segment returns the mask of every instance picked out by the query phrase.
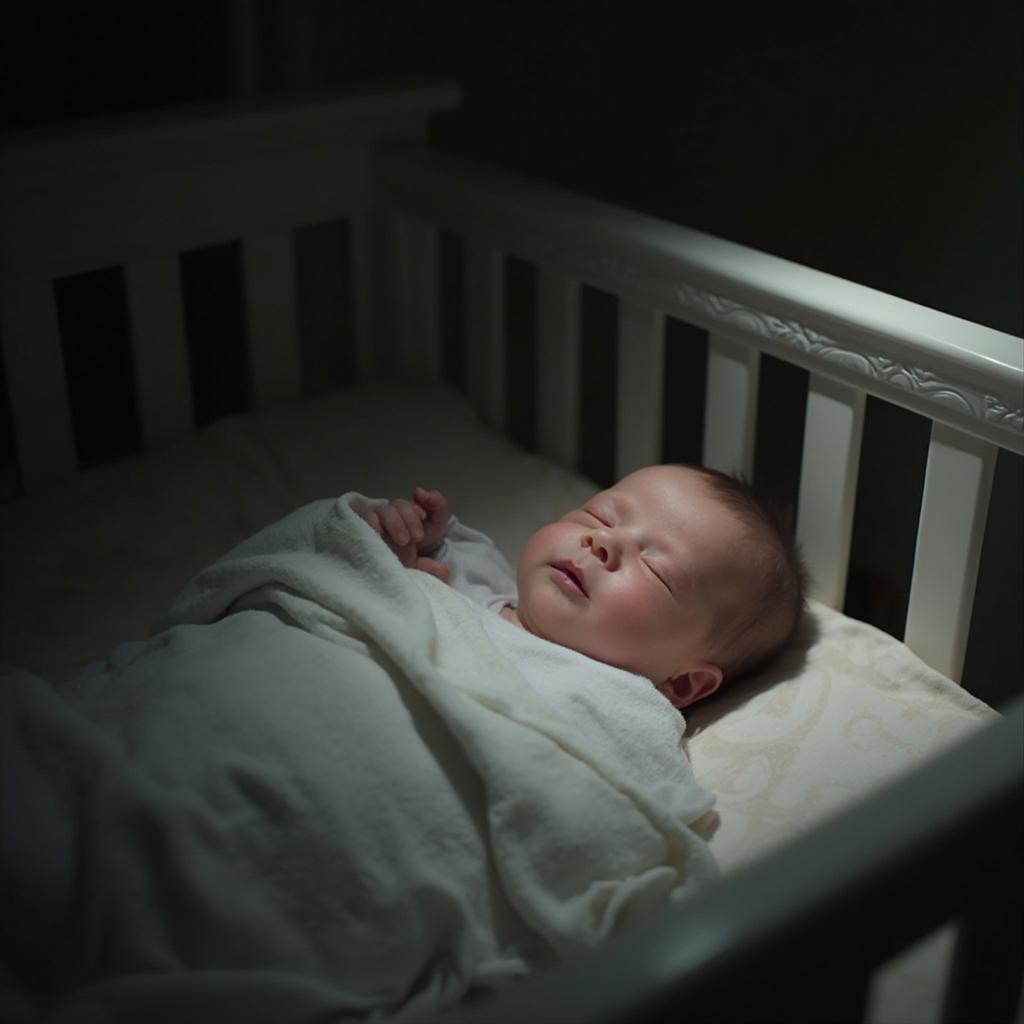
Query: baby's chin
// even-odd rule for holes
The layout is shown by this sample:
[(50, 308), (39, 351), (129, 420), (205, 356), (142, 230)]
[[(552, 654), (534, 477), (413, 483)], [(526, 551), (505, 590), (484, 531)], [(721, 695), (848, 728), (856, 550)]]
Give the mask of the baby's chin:
[(514, 612), (516, 624), (533, 635), (562, 647), (570, 649), (593, 660), (645, 678), (650, 679), (650, 675), (639, 667), (624, 663), (622, 659), (609, 657), (582, 638), (568, 631), (560, 630), (557, 625), (542, 615), (536, 615), (536, 609), (531, 607), (529, 602), (519, 604)]

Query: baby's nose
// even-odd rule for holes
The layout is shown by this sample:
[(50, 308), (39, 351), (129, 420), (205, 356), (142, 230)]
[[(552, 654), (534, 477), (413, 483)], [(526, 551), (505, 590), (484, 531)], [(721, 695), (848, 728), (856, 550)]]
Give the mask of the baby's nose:
[(617, 549), (610, 539), (601, 535), (590, 534), (582, 539), (582, 546), (590, 548), (593, 555), (609, 569), (614, 569), (617, 562)]

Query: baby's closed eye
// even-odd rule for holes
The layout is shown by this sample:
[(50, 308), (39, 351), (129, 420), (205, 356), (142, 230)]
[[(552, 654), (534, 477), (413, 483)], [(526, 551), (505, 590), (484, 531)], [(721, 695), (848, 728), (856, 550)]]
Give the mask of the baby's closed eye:
[(654, 564), (651, 560), (644, 558), (643, 563), (654, 577), (658, 580), (665, 589), (671, 594), (674, 592), (669, 582), (667, 575)]

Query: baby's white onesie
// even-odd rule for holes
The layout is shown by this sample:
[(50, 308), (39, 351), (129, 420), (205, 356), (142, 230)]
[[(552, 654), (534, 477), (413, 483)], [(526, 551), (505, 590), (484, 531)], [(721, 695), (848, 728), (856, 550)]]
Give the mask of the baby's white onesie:
[(451, 517), (445, 541), (431, 556), (451, 567), (450, 587), (475, 609), (490, 640), (511, 660), (534, 689), (543, 694), (559, 713), (571, 720), (626, 769), (648, 791), (687, 822), (695, 820), (712, 806), (715, 797), (708, 791), (697, 788), (683, 746), (684, 718), (648, 679), (604, 663), (534, 635), (499, 616), (503, 606), (516, 603), (516, 582), (513, 567), (489, 537)]

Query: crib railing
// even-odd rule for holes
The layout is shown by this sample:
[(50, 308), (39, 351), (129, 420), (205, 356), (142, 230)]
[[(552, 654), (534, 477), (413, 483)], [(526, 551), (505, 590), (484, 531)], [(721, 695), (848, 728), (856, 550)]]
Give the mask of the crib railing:
[[(240, 241), (247, 348), (246, 385), (256, 409), (300, 397), (293, 231), (304, 225), (346, 219), (352, 241), (352, 288), (370, 292), (372, 150), (381, 138), (424, 139), (429, 114), (455, 106), (460, 92), (454, 85), (436, 85), (288, 101), (200, 106), (31, 131), (0, 139), (0, 336), (21, 480), (26, 490), (36, 489), (75, 471), (78, 461), (53, 282), (104, 267), (123, 268), (135, 393), (118, 399), (137, 401), (143, 448), (149, 449), (196, 429), (185, 332), (180, 262), (183, 252), (223, 243)], [(357, 303), (353, 327), (356, 373), (365, 375), (372, 345), (367, 303)]]
[[(438, 380), (445, 370), (438, 287), (439, 231), (458, 233), (465, 245), (466, 385), (485, 418), (499, 430), (507, 427), (510, 347), (505, 334), (505, 259), (512, 255), (536, 267), (537, 307), (534, 395), (538, 449), (567, 466), (580, 466), (583, 401), (580, 366), (605, 357), (614, 361), (614, 469), (617, 474), (661, 458), (668, 317), (696, 325), (708, 335), (702, 452), (704, 465), (750, 473), (754, 459), (760, 364), (768, 355), (804, 369), (808, 379), (796, 509), (798, 532), (815, 581), (815, 597), (841, 608), (846, 587), (867, 395), (925, 416), (932, 425), (903, 638), (925, 660), (954, 679), (961, 674), (997, 449), (1024, 452), (1022, 340), (666, 222), (430, 151), (422, 145), (429, 114), (456, 105), (459, 90), (444, 85), (247, 109), (208, 109), (37, 134), (0, 143), (0, 338), (21, 478), (28, 491), (72, 472), (79, 462), (53, 281), (102, 267), (122, 267), (134, 386), (137, 405), (142, 447), (152, 448), (195, 427), (195, 380), (185, 337), (181, 268), (182, 252), (226, 241), (240, 242), (248, 389), (253, 409), (300, 397), (301, 350), (296, 313), (294, 232), (303, 226), (343, 218), (351, 239), (352, 346), (356, 380), (397, 373)], [(617, 298), (617, 338), (599, 354), (581, 345), (581, 297), (590, 287)]]
[(922, 935), (950, 920), (955, 922), (957, 938), (940, 1019), (946, 1024), (1013, 1024), (1020, 999), (1024, 953), (1019, 916), (1022, 894), (1019, 864), (1024, 851), (1019, 813), (1024, 775), (1020, 737), (1024, 728), (1024, 704), (1019, 699), (1004, 718), (839, 816), (671, 910), (497, 996), (444, 1017), (447, 1024), (511, 1024), (522, 1021), (557, 1021), (561, 1024), (652, 1024), (659, 1021), (857, 1023), (869, 1016), (872, 973)]
[(1024, 452), (1023, 340), (667, 222), (416, 147), (385, 147), (377, 157), (377, 196), (385, 210), (398, 291), (382, 301), (404, 312), (392, 322), (394, 357), (412, 375), (440, 378), (443, 359), (437, 324), (438, 229), (455, 232), (464, 239), (467, 295), (467, 389), (487, 421), (501, 431), (506, 421), (506, 340), (503, 336), (503, 260), (508, 253), (537, 267), (537, 438), (541, 452), (570, 467), (578, 464), (581, 396), (579, 310), (584, 283), (618, 297), (615, 470), (617, 475), (660, 459), (666, 317), (670, 315), (708, 331), (703, 464), (752, 475), (760, 354), (769, 354), (809, 370), (797, 517), (798, 534), (814, 581), (814, 597), (841, 609), (845, 593), (866, 396), (873, 395), (927, 417), (932, 423), (904, 639), (925, 661), (954, 679), (962, 669), (997, 449)]

